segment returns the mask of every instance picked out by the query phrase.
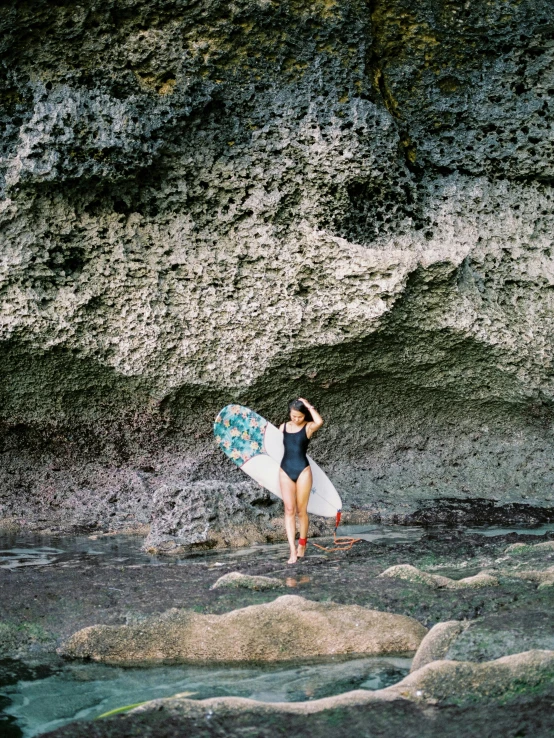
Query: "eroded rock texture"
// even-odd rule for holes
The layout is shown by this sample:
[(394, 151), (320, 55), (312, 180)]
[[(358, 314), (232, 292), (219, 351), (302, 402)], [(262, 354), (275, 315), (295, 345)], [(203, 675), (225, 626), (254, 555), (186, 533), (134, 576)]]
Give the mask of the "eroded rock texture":
[(550, 0), (493, 0), (489, 3), (393, 0), (236, 0), (105, 0), (20, 3), (13, 1), (2, 12), (0, 87), (2, 142), (0, 387), (3, 418), (0, 514), (41, 525), (70, 524), (114, 528), (150, 521), (154, 492), (164, 484), (244, 481), (211, 445), (211, 421), (220, 405), (235, 399), (280, 422), (289, 397), (306, 394), (328, 420), (312, 453), (331, 474), (348, 505), (387, 515), (410, 514), (432, 499), (483, 499), (553, 509), (553, 213), (554, 27)]

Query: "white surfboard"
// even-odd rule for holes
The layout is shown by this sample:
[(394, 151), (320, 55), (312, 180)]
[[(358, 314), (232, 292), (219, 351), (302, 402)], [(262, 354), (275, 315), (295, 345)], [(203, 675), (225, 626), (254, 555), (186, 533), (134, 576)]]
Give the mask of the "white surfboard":
[[(255, 412), (241, 405), (228, 405), (219, 412), (214, 424), (214, 435), (221, 450), (248, 475), (269, 491), (282, 499), (279, 478), (279, 468), (284, 452), (283, 435), (281, 431)], [(308, 504), (308, 513), (335, 518), (342, 507), (340, 496), (332, 483), (320, 467), (308, 456), (309, 462), (312, 472), (313, 483)]]

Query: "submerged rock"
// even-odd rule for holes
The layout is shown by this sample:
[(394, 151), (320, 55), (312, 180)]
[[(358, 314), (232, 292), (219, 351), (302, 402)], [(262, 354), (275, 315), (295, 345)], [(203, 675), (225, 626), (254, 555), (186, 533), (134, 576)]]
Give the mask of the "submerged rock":
[[(551, 683), (554, 676), (554, 650), (530, 650), (483, 663), (461, 662), (446, 660), (436, 660), (411, 673), (396, 684), (373, 692), (358, 690), (310, 702), (298, 703), (259, 704), (258, 708), (261, 713), (271, 708), (281, 712), (298, 712), (311, 715), (320, 711), (373, 702), (399, 699), (443, 705), (478, 700), (493, 700), (536, 690)], [(220, 709), (223, 713), (234, 709), (256, 708), (254, 701), (235, 698), (218, 698), (196, 702), (187, 699), (171, 698), (168, 700), (156, 700), (139, 707), (131, 713), (137, 715), (164, 704), (173, 709), (182, 710), (182, 714), (193, 714), (197, 710), (205, 713), (210, 708), (215, 715)]]
[(118, 626), (97, 625), (86, 628), (72, 635), (58, 651), (64, 656), (124, 664), (158, 661), (276, 661), (335, 654), (381, 654), (415, 651), (427, 631), (420, 623), (409, 617), (370, 610), (354, 605), (345, 606), (327, 602), (313, 602), (294, 595), (285, 595), (270, 603), (251, 606), (221, 615), (205, 615), (175, 608), (136, 625)]
[(458, 580), (454, 580), (448, 577), (437, 575), (422, 571), (411, 565), (403, 564), (390, 567), (379, 575), (380, 577), (406, 580), (415, 583), (421, 583), (434, 588), (460, 589), (485, 587), (498, 585), (498, 579), (487, 572), (481, 572), (476, 575)]
[(221, 577), (212, 585), (211, 589), (226, 588), (243, 588), (255, 590), (267, 590), (280, 588), (285, 586), (285, 581), (271, 577), (250, 575), (237, 572), (229, 572)]

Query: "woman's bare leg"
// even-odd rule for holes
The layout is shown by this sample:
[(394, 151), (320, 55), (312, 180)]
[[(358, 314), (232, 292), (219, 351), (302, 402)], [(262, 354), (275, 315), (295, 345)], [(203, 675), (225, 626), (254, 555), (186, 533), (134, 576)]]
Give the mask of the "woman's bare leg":
[[(296, 502), (297, 510), (300, 526), (300, 538), (307, 539), (309, 522), (307, 508), (312, 485), (312, 472), (310, 467), (306, 467), (300, 475), (296, 483)], [(298, 557), (303, 557), (305, 553), (305, 546), (298, 545), (297, 554)]]
[(289, 565), (295, 563), (297, 559), (297, 554), (295, 546), (296, 526), (296, 513), (297, 509), (296, 498), (296, 483), (292, 481), (284, 471), (280, 469), (280, 486), (284, 504), (285, 520), (285, 528), (290, 550), (290, 557), (288, 561)]

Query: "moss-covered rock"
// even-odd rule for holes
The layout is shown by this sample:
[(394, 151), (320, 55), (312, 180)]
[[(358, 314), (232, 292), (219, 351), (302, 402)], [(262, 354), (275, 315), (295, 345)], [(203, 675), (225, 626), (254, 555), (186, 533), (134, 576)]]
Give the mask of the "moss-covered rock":
[(38, 623), (27, 622), (21, 623), (0, 621), (0, 657), (15, 657), (26, 654), (33, 651), (40, 650), (45, 646), (53, 647), (53, 635), (47, 631)]

